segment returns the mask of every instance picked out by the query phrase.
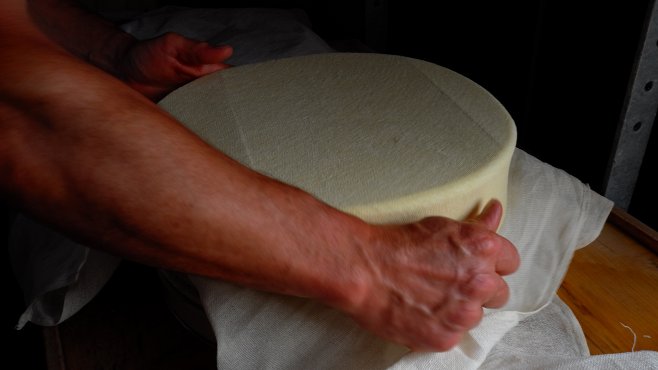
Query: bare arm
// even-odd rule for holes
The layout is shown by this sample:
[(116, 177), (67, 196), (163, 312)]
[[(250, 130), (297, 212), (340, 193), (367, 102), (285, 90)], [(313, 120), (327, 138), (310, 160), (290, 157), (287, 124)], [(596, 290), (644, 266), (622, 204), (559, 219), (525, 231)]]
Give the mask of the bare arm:
[(201, 76), (229, 67), (225, 62), (232, 54), (232, 48), (228, 46), (212, 46), (207, 43), (188, 39), (179, 35), (171, 33), (149, 40), (139, 41), (113, 24), (79, 7), (75, 0), (28, 0), (28, 10), (36, 25), (53, 41), (80, 59), (90, 63), (123, 81), (131, 87), (153, 100), (158, 100), (174, 89)]
[(482, 306), (498, 307), (507, 300), (507, 288), (500, 276), (515, 271), (519, 259), (512, 245), (494, 233), (502, 212), (498, 202), (478, 217), (463, 223), (437, 217), (410, 225), (374, 226), (334, 209), (299, 190), (253, 172), (211, 148), (144, 97), (116, 79), (74, 57), (42, 35), (29, 18), (22, 0), (6, 0), (0, 12), (0, 69), (7, 74), (0, 82), (0, 192), (20, 208), (87, 244), (144, 263), (231, 281), (253, 288), (313, 298), (346, 312), (370, 331), (417, 349), (445, 350), (455, 345), (463, 333), (477, 324), (482, 315)]
[[(144, 262), (208, 276), (226, 278), (254, 286), (260, 281), (276, 282), (274, 289), (307, 294), (308, 289), (294, 286), (309, 282), (312, 277), (296, 276), (294, 282), (287, 276), (291, 270), (299, 273), (320, 262), (293, 266), (301, 251), (295, 249), (329, 243), (335, 236), (349, 233), (319, 228), (315, 224), (329, 225), (331, 220), (342, 220), (331, 228), (365, 228), (361, 222), (344, 216), (337, 217), (337, 212), (302, 192), (250, 171), (208, 146), (151, 103), (116, 80), (70, 57), (34, 33), (27, 37), (24, 31), (21, 36), (5, 42), (1, 68), (12, 73), (2, 81), (3, 155), (3, 189), (31, 212), (97, 247)], [(315, 229), (316, 242), (304, 232)], [(277, 271), (266, 265), (271, 263), (280, 267)], [(248, 261), (254, 267), (241, 266)]]

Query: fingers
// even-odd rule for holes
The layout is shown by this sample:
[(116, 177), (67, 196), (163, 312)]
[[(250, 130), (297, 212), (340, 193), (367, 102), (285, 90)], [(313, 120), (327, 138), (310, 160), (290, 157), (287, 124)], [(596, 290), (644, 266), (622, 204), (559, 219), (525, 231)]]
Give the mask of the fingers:
[(222, 64), (207, 64), (201, 65), (196, 67), (195, 70), (194, 76), (196, 77), (200, 77), (217, 71), (225, 69), (230, 67), (229, 65), (221, 63)]
[[(508, 275), (514, 272), (518, 269), (520, 262), (520, 258), (518, 252), (511, 242), (504, 238), (499, 236), (497, 241), (499, 249), (498, 257), (495, 265), (496, 272), (502, 275)], [(502, 204), (497, 199), (492, 199), (485, 207), (481, 213), (473, 218), (474, 222), (484, 226), (491, 231), (496, 232), (500, 224), (502, 218), (503, 212)]]
[(207, 43), (198, 43), (188, 50), (187, 53), (180, 55), (182, 61), (188, 64), (193, 65), (222, 64), (233, 55), (233, 48), (227, 45), (217, 46), (218, 47), (212, 46)]
[[(495, 270), (496, 274), (486, 275), (480, 275), (473, 278), (468, 287), (471, 291), (471, 295), (477, 299), (481, 299), (484, 307), (491, 308), (499, 308), (506, 304), (509, 298), (509, 289), (506, 283), (501, 276), (508, 275), (514, 272), (518, 269), (520, 262), (520, 258), (517, 250), (511, 242), (497, 234), (494, 242), (498, 250), (495, 262)], [(484, 226), (489, 230), (495, 232), (498, 228), (502, 219), (503, 209), (501, 203), (497, 200), (493, 199), (487, 205), (481, 213), (472, 219), (474, 222)]]
[(187, 40), (189, 47), (179, 50), (177, 54), (177, 58), (180, 64), (178, 67), (192, 78), (197, 78), (230, 67), (228, 64), (224, 63), (233, 53), (232, 47), (228, 46), (224, 46), (214, 47), (206, 43), (198, 43), (194, 41)]
[(421, 339), (413, 338), (413, 340), (405, 343), (407, 341), (401, 341), (401, 343), (409, 347), (412, 352), (444, 352), (449, 350), (458, 344), (463, 336), (463, 332), (442, 332), (442, 333)]
[[(372, 261), (384, 263), (380, 270), (386, 272), (377, 276), (387, 276), (382, 302), (387, 302), (382, 314), (373, 316), (384, 319), (379, 323), (391, 330), (383, 334), (415, 349), (447, 350), (454, 346), (467, 331), (478, 325), (484, 315), (484, 308), (500, 308), (506, 304), (510, 295), (509, 287), (501, 276), (515, 272), (519, 264), (518, 253), (512, 243), (496, 233), (502, 219), (503, 209), (500, 201), (492, 200), (481, 212), (462, 222), (440, 217), (427, 218), (416, 224), (387, 228), (388, 232), (399, 231), (403, 237), (382, 239), (384, 244), (377, 244), (377, 252), (383, 251), (387, 258)], [(405, 253), (386, 253), (386, 243), (391, 243)], [(390, 297), (405, 296), (405, 301), (390, 299)], [(365, 314), (370, 318), (376, 310), (368, 310)], [(376, 324), (371, 326), (377, 331)], [(399, 320), (390, 320), (395, 316)]]
[(228, 45), (213, 46), (206, 42), (189, 39), (175, 33), (171, 33), (163, 36), (162, 41), (166, 44), (166, 48), (173, 53), (180, 63), (190, 66), (196, 66), (210, 64), (223, 64), (233, 53), (233, 48)]
[(467, 331), (477, 326), (480, 322), (484, 314), (481, 303), (474, 301), (466, 300), (464, 301), (459, 301), (452, 305), (445, 316), (442, 316), (442, 324), (444, 328), (451, 332), (462, 333)]
[(508, 275), (513, 273), (519, 268), (520, 262), (520, 257), (518, 252), (514, 245), (506, 239), (501, 237), (500, 244), (500, 250), (496, 262), (495, 269), (498, 274), (503, 275)]
[(499, 287), (494, 295), (487, 301), (482, 304), (482, 307), (493, 308), (500, 308), (504, 306), (509, 301), (509, 297), (510, 293), (506, 281), (499, 277)]
[(156, 101), (175, 89), (195, 79), (229, 67), (225, 62), (231, 57), (233, 50), (231, 46), (212, 46), (207, 43), (189, 39), (175, 33), (167, 33), (153, 39), (140, 41), (126, 51), (127, 55), (122, 60), (120, 77), (133, 88), (151, 99)]
[(494, 292), (489, 299), (484, 302), (482, 306), (488, 308), (500, 308), (504, 306), (508, 302), (510, 294), (509, 288), (507, 284), (504, 279), (498, 277), (496, 280), (497, 286)]
[[(423, 341), (418, 340), (415, 345), (410, 348), (415, 351), (445, 351), (454, 347), (461, 339), (465, 333), (478, 325), (484, 316), (483, 307), (490, 308), (500, 308), (506, 303), (509, 297), (509, 290), (504, 280), (494, 274), (473, 278), (470, 292), (461, 298), (454, 300), (444, 314), (437, 316), (437, 321), (428, 325), (434, 327), (430, 336), (425, 333)], [(433, 326), (438, 323), (439, 327)]]
[(498, 229), (503, 213), (503, 209), (501, 203), (497, 199), (492, 199), (485, 207), (482, 212), (478, 215), (474, 217), (474, 221), (484, 226), (489, 230), (494, 232)]
[(509, 298), (509, 289), (506, 282), (497, 274), (480, 274), (474, 276), (465, 286), (461, 288), (461, 292), (464, 298), (470, 302), (476, 302), (483, 307), (492, 308), (500, 308), (506, 303)]
[(229, 59), (233, 53), (233, 48), (228, 45), (213, 46), (208, 43), (190, 39), (175, 33), (167, 33), (156, 40), (163, 44), (163, 49), (179, 63), (178, 67), (195, 78), (223, 69), (230, 67), (225, 61)]

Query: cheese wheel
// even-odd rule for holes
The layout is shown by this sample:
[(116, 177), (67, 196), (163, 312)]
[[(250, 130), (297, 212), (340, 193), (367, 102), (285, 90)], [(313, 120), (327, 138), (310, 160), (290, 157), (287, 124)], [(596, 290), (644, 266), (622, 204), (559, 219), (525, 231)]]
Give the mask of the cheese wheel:
[(516, 130), (512, 119), (499, 102), (481, 87), (459, 74), (434, 64), (405, 57), (376, 54), (332, 53), (290, 58), (231, 68), (199, 79), (173, 92), (161, 101), (160, 105), (208, 143), (238, 161), (254, 170), (305, 190), (331, 205), (373, 223), (393, 223), (408, 222), (434, 215), (462, 219), (492, 198), (506, 201), (508, 171), (516, 140)]

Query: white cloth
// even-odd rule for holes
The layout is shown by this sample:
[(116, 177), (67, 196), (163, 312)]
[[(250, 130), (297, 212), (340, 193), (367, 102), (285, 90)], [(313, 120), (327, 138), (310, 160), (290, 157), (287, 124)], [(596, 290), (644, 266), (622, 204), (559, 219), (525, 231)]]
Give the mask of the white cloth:
[(491, 351), (486, 360), (481, 366), (479, 370), (495, 370), (504, 369), (509, 370), (548, 369), (658, 369), (658, 352), (649, 351), (604, 355), (590, 356), (586, 341), (580, 325), (568, 306), (555, 296), (550, 304), (536, 314), (528, 316), (506, 334)]
[(16, 328), (22, 328), (28, 321), (45, 326), (53, 326), (67, 319), (77, 312), (95, 296), (109, 279), (119, 263), (120, 259), (100, 251), (90, 249), (71, 240), (57, 232), (27, 217), (19, 215), (12, 228), (9, 241), (9, 252), (16, 277), (22, 289), (27, 308), (20, 318)]
[(443, 353), (410, 353), (404, 348), (384, 341), (364, 331), (340, 313), (311, 301), (252, 291), (230, 284), (197, 277), (189, 277), (196, 286), (215, 333), (218, 347), (218, 368), (244, 369), (255, 368), (282, 369), (306, 368), (323, 369), (377, 369), (389, 367), (393, 369), (477, 369), (495, 344), (521, 320), (549, 304), (566, 271), (574, 249), (589, 243), (598, 235), (612, 206), (611, 202), (593, 192), (577, 179), (536, 159), (517, 149), (511, 163), (507, 215), (500, 232), (519, 248), (522, 258), (520, 270), (506, 279), (511, 289), (511, 299), (504, 309), (488, 312), (480, 325), (469, 333), (456, 349)]

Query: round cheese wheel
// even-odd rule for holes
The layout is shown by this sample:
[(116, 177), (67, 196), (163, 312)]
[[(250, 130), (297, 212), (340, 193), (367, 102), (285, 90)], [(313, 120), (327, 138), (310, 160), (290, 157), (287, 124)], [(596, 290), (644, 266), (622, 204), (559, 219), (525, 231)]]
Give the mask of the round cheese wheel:
[(372, 54), (333, 53), (290, 58), (232, 68), (199, 79), (173, 92), (161, 101), (160, 105), (208, 143), (252, 169), (305, 190), (331, 205), (373, 223), (391, 223), (408, 222), (434, 215), (462, 219), (492, 198), (506, 201), (508, 171), (516, 140), (514, 122), (499, 102), (481, 87), (459, 74), (431, 63), (399, 56)]

